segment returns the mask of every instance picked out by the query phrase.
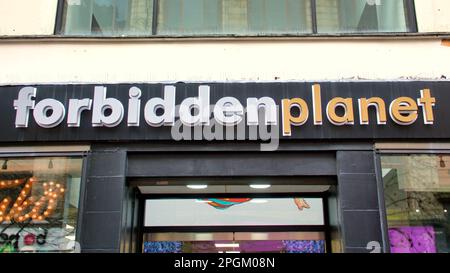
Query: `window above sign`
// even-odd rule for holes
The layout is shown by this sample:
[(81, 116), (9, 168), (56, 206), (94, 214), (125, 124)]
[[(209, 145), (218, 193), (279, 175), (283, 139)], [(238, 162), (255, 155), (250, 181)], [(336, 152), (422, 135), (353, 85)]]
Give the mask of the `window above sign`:
[(415, 14), (412, 0), (119, 0), (61, 0), (60, 4), (57, 30), (58, 34), (73, 36), (184, 36), (297, 36), (313, 34), (339, 34), (346, 33), (351, 34), (416, 32)]

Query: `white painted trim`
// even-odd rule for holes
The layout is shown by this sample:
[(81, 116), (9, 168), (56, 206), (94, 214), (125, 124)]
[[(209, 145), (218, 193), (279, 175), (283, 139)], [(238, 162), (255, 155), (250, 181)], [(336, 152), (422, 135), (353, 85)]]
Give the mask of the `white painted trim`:
[(60, 146), (54, 145), (56, 146), (14, 146), (0, 147), (0, 154), (3, 153), (55, 153), (76, 152), (85, 152), (90, 151), (90, 145), (68, 145)]

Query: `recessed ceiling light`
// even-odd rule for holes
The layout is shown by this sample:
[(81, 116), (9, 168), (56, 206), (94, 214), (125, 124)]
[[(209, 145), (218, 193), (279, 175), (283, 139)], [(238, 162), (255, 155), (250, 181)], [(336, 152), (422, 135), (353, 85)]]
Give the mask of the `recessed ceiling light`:
[(217, 248), (235, 248), (239, 247), (239, 243), (216, 243), (215, 246)]
[(239, 251), (227, 251), (224, 253), (242, 253)]
[(269, 201), (265, 199), (253, 199), (249, 202), (259, 204), (266, 203)]
[(268, 184), (253, 184), (249, 186), (254, 189), (266, 189), (272, 186)]
[(205, 185), (187, 185), (188, 188), (193, 189), (205, 189), (209, 186)]
[(213, 201), (207, 200), (202, 200), (196, 199), (195, 202), (198, 203), (210, 203)]

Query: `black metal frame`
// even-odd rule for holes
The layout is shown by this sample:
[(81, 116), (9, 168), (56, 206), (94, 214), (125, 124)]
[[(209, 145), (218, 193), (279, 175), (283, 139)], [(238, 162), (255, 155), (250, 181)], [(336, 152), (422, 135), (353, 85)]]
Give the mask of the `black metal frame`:
[(59, 35), (63, 35), (63, 17), (64, 10), (65, 0), (58, 0), (57, 7), (57, 12), (55, 20), (55, 23), (54, 34)]
[(405, 12), (407, 18), (406, 19), (408, 31), (413, 33), (417, 33), (418, 31), (417, 17), (416, 14), (415, 4), (414, 0), (404, 0)]
[[(295, 180), (299, 177), (293, 176), (286, 176), (282, 175), (270, 176), (257, 176), (253, 175), (245, 176), (238, 175), (240, 176), (223, 176), (219, 177), (201, 176), (195, 177), (197, 182), (205, 181), (213, 179), (228, 180), (226, 185), (235, 186), (243, 185), (238, 183), (233, 183), (233, 180), (240, 180), (250, 178), (257, 178), (261, 181), (279, 179), (286, 180), (287, 184), (277, 183), (273, 183), (274, 186), (281, 185), (291, 185), (295, 186), (302, 185), (315, 186), (337, 185), (337, 181), (336, 176), (330, 175), (306, 176), (301, 176), (301, 183), (296, 184), (292, 184), (292, 180)], [(127, 186), (155, 186), (154, 182), (159, 180), (176, 181), (184, 180), (194, 178), (191, 176), (183, 176), (161, 177), (151, 177), (129, 176), (127, 177), (132, 180), (127, 182)], [(142, 194), (150, 196), (149, 200), (153, 198), (151, 196), (156, 195), (164, 196), (170, 198), (172, 194)], [(277, 192), (275, 193), (271, 193), (273, 196), (278, 195), (282, 197), (286, 197), (286, 193)], [(221, 198), (220, 194), (215, 193), (205, 194), (210, 197), (213, 195), (217, 195)], [(171, 184), (167, 186), (175, 186), (186, 185), (181, 182), (180, 184)], [(179, 194), (185, 196), (195, 196), (192, 194)], [(222, 197), (229, 197), (229, 193)], [(249, 194), (242, 194), (243, 198)], [(258, 195), (260, 193), (251, 193), (254, 195)], [(197, 197), (202, 194), (196, 194), (195, 197)], [(216, 183), (213, 185), (224, 185)], [(232, 193), (235, 195), (239, 195), (239, 193)], [(319, 180), (320, 184), (315, 183)], [(311, 193), (306, 193), (303, 195), (307, 195)], [(315, 198), (316, 193), (313, 193)]]
[(77, 219), (77, 224), (76, 228), (75, 241), (79, 243), (81, 248), (81, 242), (80, 242), (82, 230), (83, 214), (84, 210), (84, 206), (86, 194), (86, 187), (88, 167), (87, 161), (88, 157), (88, 153), (84, 153), (82, 157), (82, 168), (80, 184), (80, 191), (78, 204)]
[(159, 10), (159, 0), (153, 0), (153, 4), (152, 27), (152, 35), (157, 35), (158, 20)]
[[(417, 33), (418, 31), (417, 18), (415, 10), (415, 5), (414, 0), (403, 0), (404, 2), (406, 18), (407, 29), (408, 29), (407, 33)], [(56, 17), (55, 25), (54, 34), (59, 35), (64, 35), (63, 30), (63, 17), (65, 0), (58, 0), (57, 12)], [(330, 34), (322, 33), (324, 34), (318, 32), (317, 15), (316, 11), (317, 4), (316, 0), (310, 0), (311, 12), (311, 16), (312, 30), (311, 34), (301, 35), (307, 37), (311, 35), (318, 36), (326, 36)], [(152, 23), (151, 36), (158, 37), (157, 31), (159, 4), (159, 0), (153, 0)], [(353, 36), (357, 36), (362, 34), (370, 36), (370, 34), (375, 35), (382, 33), (383, 32), (376, 32), (372, 33), (349, 33)], [(212, 37), (222, 37), (225, 35), (212, 35)], [(399, 33), (394, 32), (392, 33), (388, 33), (394, 36)], [(254, 37), (251, 35), (246, 35), (245, 37)]]
[(311, 15), (312, 31), (313, 34), (317, 34), (318, 33), (317, 16), (317, 5), (316, 0), (310, 0), (311, 11)]
[(175, 198), (179, 199), (223, 197), (236, 198), (242, 197), (263, 198), (286, 197), (292, 197), (297, 195), (291, 193), (238, 193), (228, 194), (224, 193), (216, 194), (139, 194), (138, 199), (139, 205), (137, 235), (136, 253), (142, 253), (143, 239), (144, 233), (169, 232), (267, 232), (269, 228), (271, 232), (323, 232), (325, 236), (325, 248), (327, 253), (331, 253), (332, 249), (331, 244), (331, 229), (329, 219), (328, 202), (329, 192), (312, 192), (308, 193), (298, 193), (302, 197), (310, 197), (321, 198), (323, 203), (324, 225), (282, 226), (271, 225), (263, 226), (187, 226), (165, 227), (144, 227), (145, 207), (145, 201), (149, 199), (166, 199)]
[(375, 162), (375, 171), (377, 183), (377, 190), (380, 215), (381, 230), (382, 236), (382, 248), (384, 253), (390, 253), (390, 248), (388, 232), (387, 215), (384, 194), (383, 183), (382, 170), (381, 163), (380, 154), (374, 152)]

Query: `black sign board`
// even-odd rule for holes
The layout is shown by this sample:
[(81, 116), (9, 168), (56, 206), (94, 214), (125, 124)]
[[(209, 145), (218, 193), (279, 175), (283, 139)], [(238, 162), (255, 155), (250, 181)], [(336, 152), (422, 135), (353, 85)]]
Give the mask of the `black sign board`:
[[(450, 93), (450, 81), (406, 81), (402, 82), (284, 82), (262, 83), (184, 83), (162, 84), (99, 84), (63, 85), (1, 86), (0, 91), (3, 97), (0, 101), (0, 142), (70, 141), (121, 141), (144, 140), (179, 140), (172, 135), (175, 125), (166, 123), (149, 125), (144, 113), (147, 102), (153, 98), (163, 98), (168, 85), (174, 93), (174, 104), (179, 105), (187, 98), (199, 98), (199, 86), (208, 87), (208, 97), (211, 113), (219, 100), (231, 97), (237, 99), (244, 108), (249, 105), (247, 99), (267, 97), (272, 99), (278, 107), (277, 127), (280, 139), (350, 139), (445, 139), (450, 138)], [(104, 99), (113, 98), (123, 105), (123, 116), (114, 124), (94, 122), (93, 115), (95, 107), (101, 107), (94, 97), (95, 88), (103, 90)], [(384, 110), (387, 120), (384, 124), (377, 121), (379, 113), (375, 107), (367, 108), (369, 124), (361, 123), (361, 107), (358, 100), (362, 99), (379, 98), (386, 104)], [(69, 104), (70, 99), (77, 100), (87, 99), (89, 106), (79, 113), (79, 125), (68, 125), (69, 112), (74, 111)], [(399, 124), (392, 116), (392, 111), (398, 111), (400, 115), (407, 116), (413, 113), (418, 117), (409, 124)], [(338, 118), (353, 113), (353, 121), (337, 125), (326, 110), (332, 109)], [(420, 99), (424, 97), (422, 91), (427, 89), (433, 101), (428, 104), (428, 114), (425, 105), (420, 105)], [(287, 115), (292, 118), (290, 135), (285, 134), (282, 125)], [(27, 100), (19, 100), (19, 92), (25, 88), (35, 91)], [(167, 110), (155, 104), (153, 116), (161, 116)], [(225, 108), (231, 105), (224, 104), (218, 110), (231, 109), (227, 115), (239, 114), (235, 108)], [(320, 87), (320, 100), (314, 98), (314, 86)], [(405, 105), (401, 98), (408, 98), (418, 105)], [(106, 118), (113, 110), (106, 108), (100, 110)], [(133, 118), (128, 117), (131, 112), (137, 115), (138, 122), (130, 123)], [(54, 122), (46, 120), (59, 113), (61, 117)], [(134, 97), (139, 104), (130, 104), (130, 100), (138, 91), (140, 95)], [(41, 123), (37, 122), (35, 111), (41, 111)], [(20, 114), (28, 114), (26, 122), (20, 122)], [(353, 109), (349, 109), (348, 105), (341, 105), (343, 100), (349, 101)], [(296, 123), (302, 112), (308, 116), (303, 116), (301, 124)], [(300, 108), (297, 101), (304, 101), (307, 107)], [(338, 99), (332, 108), (328, 104), (334, 99)], [(319, 112), (322, 117), (321, 124), (317, 123)], [(407, 107), (407, 112), (395, 108)], [(56, 101), (62, 104), (53, 109)], [(283, 104), (283, 100), (290, 100), (290, 104)], [(175, 110), (175, 124), (179, 117)], [(133, 111), (128, 108), (141, 105)], [(251, 127), (243, 120), (247, 130)], [(27, 102), (34, 104), (26, 109)], [(195, 108), (190, 115), (196, 116)], [(426, 114), (433, 119), (427, 121)], [(207, 116), (213, 118), (213, 113)]]

